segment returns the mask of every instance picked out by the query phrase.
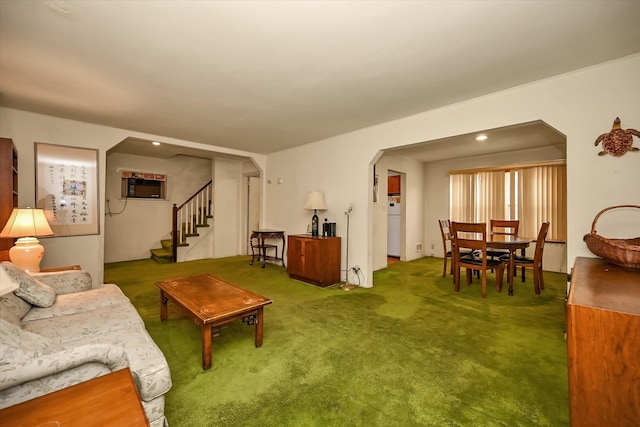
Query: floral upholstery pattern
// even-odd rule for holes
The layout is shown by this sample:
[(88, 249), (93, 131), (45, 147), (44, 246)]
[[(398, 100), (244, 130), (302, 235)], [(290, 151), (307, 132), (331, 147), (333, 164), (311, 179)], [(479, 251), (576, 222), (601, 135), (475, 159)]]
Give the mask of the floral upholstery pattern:
[(128, 300), (116, 285), (109, 284), (97, 289), (91, 289), (87, 291), (68, 294), (58, 295), (54, 304), (47, 308), (34, 307), (22, 318), (23, 322), (27, 322), (52, 317), (56, 317), (72, 315), (81, 312), (90, 312), (100, 307), (112, 306), (112, 305), (125, 303), (126, 305), (130, 305)]
[[(65, 272), (46, 273), (45, 280), (58, 294), (50, 307), (32, 306), (25, 302), (29, 312), (23, 315), (24, 306), (18, 297), (11, 295), (0, 298), (0, 341), (0, 408), (13, 405), (126, 367), (130, 367), (146, 414), (152, 427), (167, 427), (168, 423), (164, 415), (164, 396), (172, 386), (169, 368), (165, 357), (145, 329), (144, 323), (129, 300), (116, 285), (107, 284), (97, 288), (91, 288), (91, 282), (81, 270), (81, 274), (70, 275)], [(55, 274), (62, 274), (67, 278), (54, 278)]]
[(0, 268), (4, 269), (11, 280), (19, 285), (19, 288), (14, 291), (14, 294), (22, 298), (29, 303), (42, 307), (49, 307), (55, 302), (56, 294), (52, 288), (40, 282), (10, 262), (5, 261), (0, 264)]
[(20, 320), (15, 313), (10, 310), (6, 304), (2, 301), (0, 301), (0, 319), (9, 323), (17, 327), (21, 328)]
[[(25, 331), (20, 327), (1, 319), (0, 320), (0, 365), (7, 365), (19, 362), (24, 360), (33, 359), (62, 350), (61, 346), (47, 339), (36, 334)], [(4, 375), (0, 380), (0, 389), (4, 383), (6, 379)]]
[(90, 274), (83, 270), (66, 270), (68, 271), (50, 272), (45, 272), (31, 273), (31, 276), (54, 289), (57, 295), (73, 293), (92, 289), (92, 279)]
[(4, 305), (8, 310), (15, 314), (18, 319), (22, 319), (31, 309), (32, 305), (27, 302), (13, 293), (10, 293), (1, 297), (0, 298), (0, 304)]

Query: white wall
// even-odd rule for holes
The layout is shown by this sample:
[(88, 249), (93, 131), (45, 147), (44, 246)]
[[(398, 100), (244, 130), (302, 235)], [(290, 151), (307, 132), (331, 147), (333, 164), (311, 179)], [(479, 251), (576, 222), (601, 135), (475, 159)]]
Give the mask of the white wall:
[(243, 236), (242, 203), (246, 193), (244, 191), (243, 163), (240, 161), (221, 158), (216, 158), (214, 164), (214, 249), (213, 253), (215, 258), (241, 254), (243, 250)]
[[(45, 248), (45, 254), (40, 267), (49, 267), (79, 264), (92, 275), (94, 284), (103, 283), (104, 257), (104, 236), (106, 151), (129, 137), (152, 140), (225, 154), (250, 157), (257, 167), (264, 170), (267, 159), (263, 155), (187, 141), (115, 128), (96, 125), (12, 109), (0, 107), (0, 136), (12, 139), (18, 151), (19, 163), (19, 207), (35, 206), (35, 175), (34, 142), (91, 148), (99, 150), (99, 176), (100, 234), (84, 236), (42, 238), (41, 242)], [(227, 245), (234, 248), (239, 242), (233, 241)]]
[[(110, 211), (106, 211), (105, 224), (105, 246), (104, 263), (150, 258), (149, 249), (160, 247), (160, 240), (170, 238), (172, 222), (172, 207), (174, 203), (179, 205), (192, 195), (211, 179), (212, 161), (208, 159), (186, 156), (176, 156), (170, 159), (163, 159), (118, 153), (109, 153), (106, 159), (106, 186), (105, 195)], [(166, 200), (129, 198), (125, 200), (121, 195), (121, 183), (122, 171), (131, 171), (163, 174), (167, 176), (166, 187)]]
[[(311, 215), (302, 209), (306, 192), (315, 189), (324, 191), (329, 209), (327, 213), (331, 219), (337, 219), (340, 234), (342, 213), (349, 203), (355, 205), (351, 220), (350, 265), (358, 264), (364, 269), (364, 286), (371, 286), (374, 263), (374, 226), (369, 165), (376, 157), (379, 150), (537, 120), (542, 120), (567, 136), (568, 222), (567, 270), (578, 256), (591, 256), (581, 237), (590, 230), (596, 212), (607, 206), (622, 204), (640, 204), (640, 191), (632, 184), (640, 182), (639, 152), (632, 152), (618, 158), (610, 156), (599, 157), (594, 142), (597, 136), (610, 130), (613, 119), (619, 115), (624, 128), (640, 128), (640, 104), (634, 94), (640, 93), (640, 54), (629, 57), (459, 103), (269, 155), (267, 177), (283, 177), (283, 185), (266, 185), (266, 225), (285, 228), (289, 234), (304, 231)], [(635, 219), (636, 212), (622, 213), (624, 220), (612, 225), (611, 234), (634, 233), (622, 227)], [(633, 145), (640, 146), (637, 138)]]

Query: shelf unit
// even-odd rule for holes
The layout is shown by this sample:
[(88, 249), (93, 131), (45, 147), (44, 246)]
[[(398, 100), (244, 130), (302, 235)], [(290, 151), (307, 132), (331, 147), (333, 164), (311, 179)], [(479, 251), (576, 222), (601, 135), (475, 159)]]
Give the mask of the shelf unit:
[[(0, 138), (0, 232), (11, 215), (13, 208), (18, 206), (18, 154), (12, 140), (7, 138)], [(14, 244), (14, 239), (8, 238), (0, 238), (0, 261), (5, 261), (9, 260), (9, 250)]]

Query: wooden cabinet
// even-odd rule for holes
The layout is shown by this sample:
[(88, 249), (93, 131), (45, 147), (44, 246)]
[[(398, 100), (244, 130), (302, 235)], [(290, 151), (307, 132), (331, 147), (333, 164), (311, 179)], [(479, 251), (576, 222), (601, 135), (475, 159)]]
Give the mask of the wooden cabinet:
[[(17, 151), (11, 139), (4, 138), (0, 138), (0, 231), (3, 229), (11, 214), (14, 207), (18, 207), (18, 162)], [(4, 261), (9, 260), (8, 252), (14, 243), (14, 239), (8, 238), (2, 238), (0, 241), (0, 261)]]
[(401, 192), (401, 179), (400, 175), (397, 175), (393, 176), (389, 176), (388, 179), (388, 194), (394, 194), (392, 195), (400, 194)]
[(571, 285), (567, 303), (567, 334), (570, 414), (572, 426), (640, 426), (640, 270), (615, 266), (599, 258), (577, 258), (573, 269)]
[(328, 237), (305, 235), (288, 235), (287, 261), (289, 277), (319, 286), (324, 287), (340, 282), (341, 246), (341, 237)]

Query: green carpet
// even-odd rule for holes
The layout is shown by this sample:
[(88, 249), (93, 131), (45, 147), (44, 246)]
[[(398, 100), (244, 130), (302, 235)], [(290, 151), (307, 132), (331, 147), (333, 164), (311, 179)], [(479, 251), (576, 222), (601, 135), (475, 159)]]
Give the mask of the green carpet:
[[(487, 298), (481, 300), (479, 280), (455, 293), (450, 276), (441, 278), (442, 260), (436, 257), (398, 263), (374, 273), (375, 287), (345, 292), (334, 287), (324, 289), (289, 279), (285, 269), (274, 265), (249, 267), (247, 256), (160, 265), (149, 259), (105, 265), (105, 282), (118, 284), (138, 310), (149, 332), (168, 359), (174, 386), (167, 396), (165, 413), (172, 427), (217, 426), (569, 426), (564, 302), (566, 274), (544, 273), (546, 290), (534, 295), (530, 270), (525, 284), (516, 280), (514, 297), (496, 291), (493, 276), (489, 274)], [(264, 345), (256, 350), (252, 328), (236, 320), (213, 341), (213, 367), (206, 372), (201, 369), (200, 331), (176, 304), (169, 302), (169, 320), (159, 322), (159, 292), (155, 281), (208, 272), (270, 298), (275, 302), (265, 308)]]

